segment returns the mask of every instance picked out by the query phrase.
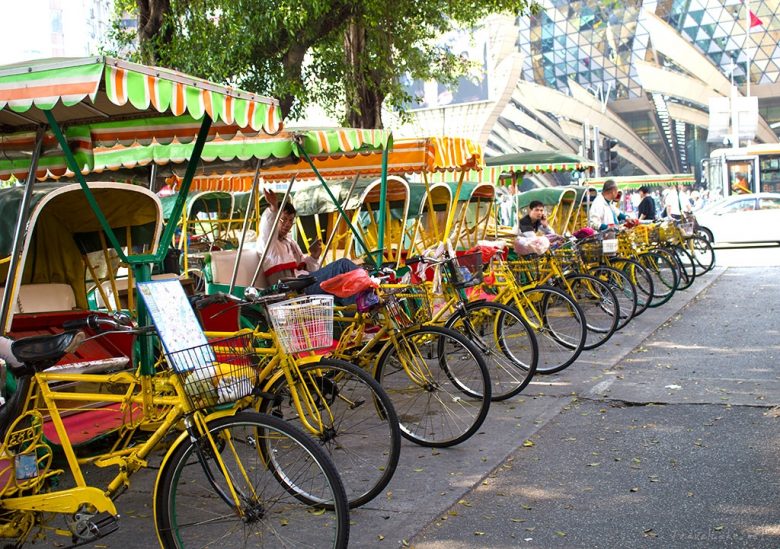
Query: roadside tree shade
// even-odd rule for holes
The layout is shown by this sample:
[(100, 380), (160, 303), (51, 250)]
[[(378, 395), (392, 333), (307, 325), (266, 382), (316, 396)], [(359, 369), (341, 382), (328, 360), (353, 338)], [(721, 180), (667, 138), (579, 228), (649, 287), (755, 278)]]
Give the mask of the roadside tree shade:
[[(144, 138), (153, 139), (159, 134), (162, 139), (196, 139), (177, 208), (180, 213), (204, 144), (212, 135), (212, 120), (218, 123), (220, 134), (233, 135), (241, 131), (275, 133), (282, 127), (277, 100), (211, 83), (170, 70), (145, 66), (107, 57), (91, 57), (78, 59), (47, 59), (20, 63), (0, 68), (0, 123), (5, 133), (36, 132), (35, 144), (31, 150), (41, 150), (44, 139), (43, 127), (48, 124), (65, 158), (67, 166), (77, 177), (87, 200), (112, 245), (123, 259), (132, 265), (139, 279), (149, 279), (152, 263), (161, 261), (173, 234), (173, 223), (166, 227), (157, 254), (136, 256), (129, 260), (124, 254), (118, 240), (83, 177), (81, 167), (60, 125), (80, 126), (118, 120), (147, 134)], [(4, 332), (10, 317), (9, 303), (15, 298), (16, 271), (21, 233), (29, 211), (29, 194), (20, 204), (15, 244), (3, 299), (0, 332)], [(40, 154), (35, 153), (27, 170), (27, 192), (31, 193)], [(188, 116), (188, 123), (179, 127), (170, 121), (170, 117)], [(114, 131), (120, 143), (118, 128), (106, 128), (107, 135)], [(146, 323), (145, 311), (138, 310), (141, 321)], [(151, 342), (145, 352), (151, 353)]]

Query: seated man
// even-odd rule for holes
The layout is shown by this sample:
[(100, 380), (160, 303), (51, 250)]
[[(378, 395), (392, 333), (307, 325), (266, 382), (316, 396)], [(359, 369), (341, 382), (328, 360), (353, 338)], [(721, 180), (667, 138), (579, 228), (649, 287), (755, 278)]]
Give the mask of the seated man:
[(310, 275), (315, 278), (316, 283), (304, 289), (305, 294), (320, 294), (327, 293), (320, 289), (320, 283), (332, 277), (360, 268), (348, 259), (342, 258), (321, 268), (319, 258), (322, 252), (322, 243), (318, 238), (310, 245), (310, 255), (304, 255), (298, 243), (292, 238), (291, 231), (295, 223), (296, 211), (291, 203), (285, 204), (276, 228), (272, 227), (279, 208), (278, 196), (270, 190), (265, 190), (264, 194), (269, 206), (261, 215), (260, 232), (256, 245), (258, 254), (262, 254), (267, 241), (268, 248), (261, 267), (269, 284), (274, 284), (283, 278)]
[(545, 235), (554, 233), (547, 220), (543, 203), (535, 200), (530, 202), (527, 214), (519, 220), (519, 233), (526, 233), (531, 232), (535, 234), (540, 233)]

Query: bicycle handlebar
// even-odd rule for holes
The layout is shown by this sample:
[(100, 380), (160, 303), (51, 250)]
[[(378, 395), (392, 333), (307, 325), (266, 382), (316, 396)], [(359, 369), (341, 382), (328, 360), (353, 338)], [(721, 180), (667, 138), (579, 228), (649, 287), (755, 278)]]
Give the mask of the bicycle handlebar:
[(66, 330), (77, 330), (87, 328), (95, 332), (110, 331), (130, 333), (140, 335), (154, 333), (156, 330), (154, 326), (137, 327), (132, 322), (129, 316), (120, 313), (114, 315), (114, 318), (107, 318), (99, 316), (95, 314), (91, 314), (86, 317), (67, 321), (63, 323), (62, 327)]

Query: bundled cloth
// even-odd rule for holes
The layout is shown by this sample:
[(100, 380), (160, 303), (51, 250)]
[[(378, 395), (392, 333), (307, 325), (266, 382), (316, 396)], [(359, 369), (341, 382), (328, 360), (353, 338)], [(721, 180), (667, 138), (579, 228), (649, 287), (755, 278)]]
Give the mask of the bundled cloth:
[(531, 236), (519, 235), (514, 241), (514, 249), (517, 254), (522, 256), (526, 255), (535, 254), (540, 255), (545, 253), (550, 247), (550, 240), (544, 236)]

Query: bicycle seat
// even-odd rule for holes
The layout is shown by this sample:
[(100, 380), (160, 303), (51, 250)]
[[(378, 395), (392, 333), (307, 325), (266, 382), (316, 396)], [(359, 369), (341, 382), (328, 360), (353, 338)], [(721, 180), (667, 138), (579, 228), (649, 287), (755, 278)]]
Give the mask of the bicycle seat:
[(75, 350), (84, 339), (84, 332), (72, 330), (57, 334), (26, 337), (13, 342), (11, 346), (12, 352), (19, 362), (23, 363), (22, 366), (14, 366), (9, 363), (7, 368), (16, 377), (29, 376), (53, 366), (65, 355)]
[(281, 278), (279, 282), (284, 284), (288, 287), (290, 291), (300, 291), (307, 287), (312, 285), (316, 283), (316, 279), (312, 276), (308, 275), (305, 275), (297, 278), (291, 277)]

